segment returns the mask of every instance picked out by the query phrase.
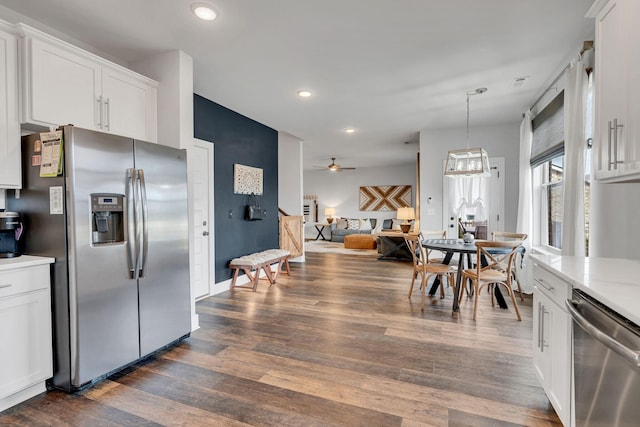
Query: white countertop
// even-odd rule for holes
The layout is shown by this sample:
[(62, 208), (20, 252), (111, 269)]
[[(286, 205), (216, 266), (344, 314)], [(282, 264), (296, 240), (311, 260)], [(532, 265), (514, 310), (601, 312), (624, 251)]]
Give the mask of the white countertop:
[(640, 261), (623, 259), (607, 258), (596, 258), (550, 255), (532, 254), (531, 257), (549, 270), (570, 283), (574, 288), (579, 289), (633, 322), (640, 325)]
[(55, 260), (54, 258), (25, 255), (20, 255), (22, 256), (11, 258), (0, 258), (0, 271), (4, 271), (14, 269), (53, 263)]

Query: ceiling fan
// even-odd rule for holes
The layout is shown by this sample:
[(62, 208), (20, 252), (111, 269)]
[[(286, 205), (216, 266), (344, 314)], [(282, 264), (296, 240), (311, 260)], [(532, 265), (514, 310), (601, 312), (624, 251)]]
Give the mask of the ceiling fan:
[(343, 167), (338, 164), (335, 163), (336, 157), (331, 157), (332, 163), (327, 166), (327, 169), (332, 172), (340, 172), (344, 170), (354, 170), (357, 168), (353, 167)]

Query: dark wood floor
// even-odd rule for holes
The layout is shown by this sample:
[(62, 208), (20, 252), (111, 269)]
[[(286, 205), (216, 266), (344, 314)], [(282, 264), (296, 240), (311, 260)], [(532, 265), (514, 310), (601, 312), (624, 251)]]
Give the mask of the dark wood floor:
[(444, 300), (431, 300), (423, 314), (418, 291), (407, 300), (411, 268), (409, 263), (377, 260), (371, 257), (308, 253), (306, 264), (292, 264), (292, 277), (281, 276), (276, 286), (262, 281), (256, 293), (245, 290), (224, 293), (197, 303), (201, 329), (179, 345), (73, 396), (54, 391), (36, 397), (0, 414), (0, 425), (55, 426), (145, 425), (192, 426), (201, 425), (344, 426), (547, 426), (560, 424), (534, 374), (531, 357), (532, 312), (530, 296), (520, 306), (524, 321), (518, 322), (512, 310), (492, 309), (488, 295), (481, 297), (477, 323), (471, 319), (472, 303), (465, 301), (458, 316), (451, 316), (451, 289)]

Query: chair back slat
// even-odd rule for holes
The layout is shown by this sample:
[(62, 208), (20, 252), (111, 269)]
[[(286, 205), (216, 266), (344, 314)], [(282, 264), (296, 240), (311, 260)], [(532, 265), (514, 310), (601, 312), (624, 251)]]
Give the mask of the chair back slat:
[(477, 259), (480, 260), (483, 258), (487, 260), (487, 265), (482, 267), (481, 262), (477, 262), (477, 273), (480, 277), (481, 272), (490, 269), (497, 269), (503, 271), (508, 275), (511, 275), (511, 268), (513, 264), (513, 259), (520, 247), (522, 242), (520, 240), (506, 241), (484, 241), (480, 240), (475, 242), (477, 249)]
[(528, 235), (524, 233), (520, 233), (506, 232), (497, 231), (492, 233), (492, 241), (512, 241), (517, 240), (521, 242), (527, 239)]

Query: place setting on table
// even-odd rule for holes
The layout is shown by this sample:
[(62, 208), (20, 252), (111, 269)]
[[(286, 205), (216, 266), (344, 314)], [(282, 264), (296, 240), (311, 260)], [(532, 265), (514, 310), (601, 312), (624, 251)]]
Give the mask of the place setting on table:
[[(477, 242), (486, 242), (491, 246), (497, 243), (481, 240), (475, 240), (472, 235), (466, 234), (462, 239), (426, 239), (422, 241), (422, 246), (429, 250), (441, 251), (445, 254), (441, 262), (442, 264), (449, 265), (452, 261), (455, 254), (459, 254), (458, 266), (456, 277), (456, 285), (454, 294), (453, 309), (454, 313), (459, 311), (459, 305), (463, 292), (462, 286), (465, 267), (465, 261), (467, 271), (475, 268), (472, 258), (472, 254), (478, 254), (478, 249)], [(488, 256), (512, 253), (514, 244), (517, 248), (515, 252), (521, 253), (523, 257), (525, 249), (521, 242), (510, 242), (510, 244), (493, 247), (484, 248), (484, 252), (480, 257), (481, 268), (489, 265)], [(500, 308), (507, 309), (508, 305), (498, 286), (494, 286), (494, 294)], [(429, 296), (434, 296), (441, 284), (439, 278), (436, 277), (429, 291)], [(520, 317), (516, 306), (516, 313)]]

